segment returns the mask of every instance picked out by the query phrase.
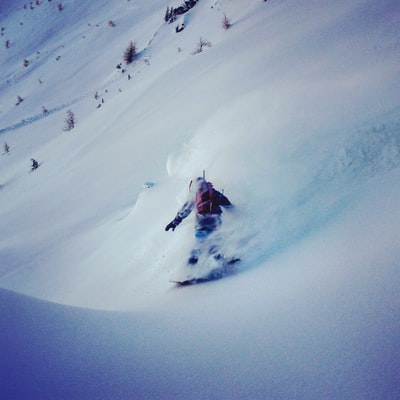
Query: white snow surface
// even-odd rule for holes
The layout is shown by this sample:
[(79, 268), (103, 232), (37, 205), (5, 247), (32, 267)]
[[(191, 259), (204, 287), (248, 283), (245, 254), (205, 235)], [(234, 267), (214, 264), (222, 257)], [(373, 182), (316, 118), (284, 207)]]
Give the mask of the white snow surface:
[[(12, 0), (0, 3), (0, 140), (4, 154), (0, 154), (0, 395), (8, 399), (399, 399), (400, 387), (400, 211), (400, 6), (397, 0), (310, 1), (278, 0), (199, 0), (196, 6), (172, 24), (164, 23), (165, 8), (182, 4), (163, 0), (63, 0), (60, 12), (55, 1)], [(219, 237), (224, 254), (242, 258), (236, 274), (207, 284), (178, 288), (169, 281), (189, 275), (186, 260), (195, 244), (193, 214), (173, 232), (164, 230), (188, 196), (189, 182), (203, 172), (234, 203), (234, 209), (224, 211)], [(123, 64), (123, 54), (130, 41), (135, 42), (138, 56), (132, 65)], [(63, 130), (67, 109), (76, 115), (75, 129)], [(221, 28), (224, 13), (232, 21), (228, 31)], [(210, 44), (196, 55), (200, 38)], [(30, 171), (31, 157), (40, 163), (38, 170)], [(177, 34), (174, 28), (184, 20), (185, 29)]]

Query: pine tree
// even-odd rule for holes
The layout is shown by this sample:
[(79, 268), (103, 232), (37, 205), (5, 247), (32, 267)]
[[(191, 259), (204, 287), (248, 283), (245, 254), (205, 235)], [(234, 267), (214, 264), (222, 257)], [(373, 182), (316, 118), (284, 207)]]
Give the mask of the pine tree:
[(38, 161), (32, 158), (31, 159), (31, 164), (32, 162), (31, 169), (32, 171), (36, 170), (39, 166), (39, 165)]
[(136, 44), (131, 41), (124, 53), (123, 60), (124, 60), (126, 64), (131, 64), (135, 59), (137, 54), (136, 53)]
[(165, 13), (164, 20), (166, 22), (170, 21), (169, 20), (170, 15), (170, 11), (169, 6), (168, 6)]
[(4, 144), (4, 154), (6, 154), (10, 152), (10, 148), (8, 144), (7, 143), (6, 141)]
[(64, 129), (62, 130), (66, 131), (70, 131), (70, 130), (74, 129), (74, 128), (76, 124), (76, 119), (74, 113), (70, 110), (68, 110), (67, 113), (65, 121)]

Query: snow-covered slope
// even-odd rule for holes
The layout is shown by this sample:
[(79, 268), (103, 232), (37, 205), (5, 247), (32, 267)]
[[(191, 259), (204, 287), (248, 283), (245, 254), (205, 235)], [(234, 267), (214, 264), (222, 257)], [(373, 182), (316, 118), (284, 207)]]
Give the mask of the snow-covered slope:
[[(46, 300), (42, 302), (3, 290), (0, 343), (0, 362), (9, 398), (312, 398), (396, 398), (399, 336), (396, 307), (399, 303), (399, 168), (400, 160), (399, 7), (396, 1), (319, 1), (203, 0), (172, 24), (164, 23), (165, 10), (173, 4), (165, 0), (91, 1), (65, 0), (61, 12), (56, 1), (14, 2), (0, 4), (0, 28), (4, 45), (0, 47), (0, 141), (11, 149), (0, 158), (0, 287)], [(185, 273), (185, 261), (194, 243), (192, 215), (173, 233), (163, 230), (187, 197), (189, 181), (206, 170), (208, 178), (231, 199), (236, 208), (223, 214), (224, 253), (241, 257), (240, 273), (215, 283), (177, 290), (168, 281)], [(136, 44), (138, 57), (132, 65), (117, 67), (130, 40)], [(63, 130), (67, 109), (74, 112), (77, 122), (73, 131)], [(228, 31), (221, 28), (224, 13), (232, 22)], [(30, 173), (30, 158), (38, 159), (40, 167)], [(119, 312), (74, 309), (70, 306), (114, 310)], [(174, 28), (183, 21), (186, 29), (177, 33)], [(195, 53), (200, 40), (208, 44)], [(111, 368), (114, 372), (108, 383), (105, 377)], [(23, 345), (30, 336), (33, 343)]]

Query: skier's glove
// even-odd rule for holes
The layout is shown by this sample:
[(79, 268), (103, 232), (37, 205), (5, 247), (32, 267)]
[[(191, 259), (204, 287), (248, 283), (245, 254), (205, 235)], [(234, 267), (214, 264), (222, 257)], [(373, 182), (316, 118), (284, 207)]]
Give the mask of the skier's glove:
[(173, 221), (168, 224), (165, 229), (167, 231), (171, 229), (172, 229), (173, 232), (175, 229), (179, 224), (182, 220), (182, 218), (176, 217)]
[(176, 225), (174, 221), (170, 222), (166, 227), (165, 230), (168, 231), (171, 229), (173, 230), (171, 231), (174, 231), (177, 225)]

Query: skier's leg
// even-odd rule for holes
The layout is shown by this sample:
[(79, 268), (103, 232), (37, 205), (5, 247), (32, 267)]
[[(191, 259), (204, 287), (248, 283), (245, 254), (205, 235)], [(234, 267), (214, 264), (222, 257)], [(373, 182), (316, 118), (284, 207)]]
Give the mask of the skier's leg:
[(218, 261), (218, 260), (223, 259), (223, 256), (220, 251), (220, 247), (215, 243), (212, 243), (209, 247), (208, 249), (208, 253), (209, 255), (214, 257), (214, 259)]
[(188, 265), (196, 265), (201, 254), (206, 246), (207, 240), (207, 238), (211, 232), (211, 231), (206, 230), (202, 229), (196, 229), (195, 237), (196, 239), (197, 246), (191, 252), (191, 254), (188, 260)]
[(188, 260), (188, 264), (191, 265), (196, 265), (198, 261), (198, 259), (201, 253), (201, 250), (199, 249), (193, 249), (191, 252), (191, 254)]

